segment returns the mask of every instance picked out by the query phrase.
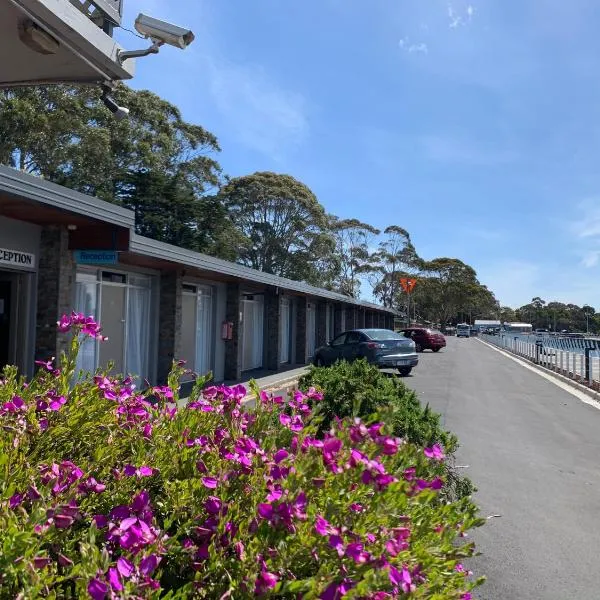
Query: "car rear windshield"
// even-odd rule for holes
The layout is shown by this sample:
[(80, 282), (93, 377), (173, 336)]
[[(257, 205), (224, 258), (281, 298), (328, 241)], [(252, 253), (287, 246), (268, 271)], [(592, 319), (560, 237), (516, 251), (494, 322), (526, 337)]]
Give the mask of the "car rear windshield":
[(388, 330), (368, 330), (364, 332), (370, 339), (379, 341), (388, 340), (393, 340), (404, 339), (404, 335)]

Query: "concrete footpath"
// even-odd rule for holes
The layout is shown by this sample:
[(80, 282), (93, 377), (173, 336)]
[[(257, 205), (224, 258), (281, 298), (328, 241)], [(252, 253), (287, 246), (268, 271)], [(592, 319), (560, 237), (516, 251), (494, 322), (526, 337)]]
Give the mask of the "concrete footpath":
[(478, 489), (475, 499), (481, 508), (482, 516), (500, 515), (472, 534), (481, 555), (468, 562), (470, 567), (477, 575), (486, 575), (488, 580), (475, 596), (481, 600), (594, 600), (600, 598), (597, 554), (600, 541), (600, 412), (593, 402), (587, 403), (547, 378), (474, 339), (448, 338), (448, 348), (437, 354), (426, 352), (420, 356), (420, 364), (405, 382), (418, 392), (420, 399), (442, 414), (443, 425), (458, 435), (461, 445), (457, 455), (457, 465), (469, 465), (464, 473), (472, 478)]

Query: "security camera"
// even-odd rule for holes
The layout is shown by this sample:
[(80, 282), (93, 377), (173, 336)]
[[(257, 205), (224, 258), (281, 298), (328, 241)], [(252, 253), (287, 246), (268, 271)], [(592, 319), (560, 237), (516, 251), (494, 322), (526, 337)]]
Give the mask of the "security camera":
[(119, 106), (112, 96), (110, 96), (107, 89), (104, 89), (101, 98), (102, 101), (106, 107), (114, 116), (115, 120), (120, 121), (129, 116), (130, 110), (125, 107)]
[(189, 30), (161, 20), (142, 14), (140, 14), (135, 21), (135, 28), (139, 33), (155, 42), (168, 44), (179, 48), (184, 49), (194, 41), (195, 37), (193, 32)]

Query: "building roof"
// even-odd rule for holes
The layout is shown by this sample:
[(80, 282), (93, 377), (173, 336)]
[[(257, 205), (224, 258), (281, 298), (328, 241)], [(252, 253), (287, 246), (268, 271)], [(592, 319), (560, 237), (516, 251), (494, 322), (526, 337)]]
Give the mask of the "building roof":
[[(78, 0), (4, 0), (0, 5), (0, 56), (11, 57), (0, 62), (0, 87), (24, 85), (40, 85), (50, 83), (95, 83), (129, 79), (134, 75), (135, 60), (128, 60), (121, 64), (117, 55), (122, 48), (91, 18), (97, 15), (90, 15), (91, 3)], [(34, 49), (36, 45), (26, 33), (19, 31), (27, 21), (32, 21), (55, 41), (50, 54), (42, 54)], [(99, 14), (107, 17), (109, 21), (117, 21), (121, 10), (121, 0), (100, 1), (95, 8), (103, 10)]]
[(50, 207), (116, 225), (132, 231), (129, 241), (129, 249), (131, 253), (179, 264), (222, 275), (281, 288), (281, 289), (397, 315), (395, 310), (377, 304), (359, 300), (334, 292), (316, 287), (303, 282), (280, 277), (241, 265), (134, 234), (135, 218), (134, 212), (119, 206), (50, 182), (39, 177), (30, 175), (8, 167), (0, 165), (0, 195), (3, 193), (43, 204)]
[(41, 204), (93, 219), (130, 229), (135, 226), (135, 216), (134, 212), (116, 205), (53, 183), (39, 177), (24, 173), (15, 169), (0, 165), (0, 192), (37, 202)]
[(334, 292), (313, 286), (306, 283), (281, 277), (260, 271), (241, 265), (158, 241), (138, 235), (133, 234), (130, 243), (130, 249), (132, 253), (144, 255), (174, 263), (196, 268), (205, 271), (226, 275), (240, 279), (264, 284), (295, 292), (362, 307), (395, 314), (394, 310), (372, 303), (359, 300)]

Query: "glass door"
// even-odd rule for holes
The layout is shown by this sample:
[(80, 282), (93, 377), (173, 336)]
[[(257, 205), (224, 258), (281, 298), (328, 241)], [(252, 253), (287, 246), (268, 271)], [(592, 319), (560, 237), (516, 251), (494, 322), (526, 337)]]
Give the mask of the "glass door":
[(108, 362), (114, 362), (113, 373), (122, 375), (125, 371), (124, 350), (126, 346), (125, 326), (126, 322), (126, 286), (103, 283), (101, 295), (101, 322), (103, 329), (103, 333), (108, 339), (99, 345), (99, 362), (101, 367), (106, 366)]

